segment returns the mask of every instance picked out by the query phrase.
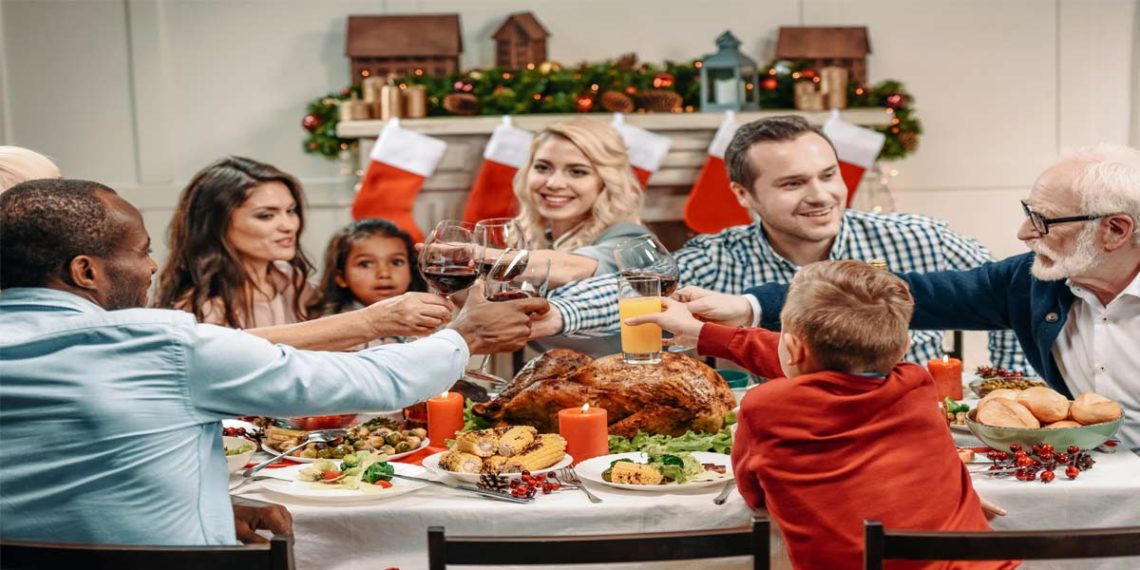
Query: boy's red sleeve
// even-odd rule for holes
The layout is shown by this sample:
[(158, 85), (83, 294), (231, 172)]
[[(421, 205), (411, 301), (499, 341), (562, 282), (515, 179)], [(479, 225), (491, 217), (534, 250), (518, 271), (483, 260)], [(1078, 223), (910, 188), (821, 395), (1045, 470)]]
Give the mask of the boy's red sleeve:
[(776, 378), (784, 376), (779, 361), (777, 350), (780, 334), (760, 328), (735, 328), (706, 322), (702, 327), (698, 341), (698, 351), (701, 355), (727, 359), (747, 369), (754, 374), (764, 378)]

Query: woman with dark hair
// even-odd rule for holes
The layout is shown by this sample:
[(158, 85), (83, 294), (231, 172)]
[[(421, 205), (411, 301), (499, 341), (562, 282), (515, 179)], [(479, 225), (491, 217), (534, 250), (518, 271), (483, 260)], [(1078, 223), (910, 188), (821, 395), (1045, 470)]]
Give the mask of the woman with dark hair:
[(237, 328), (251, 328), (289, 324), (305, 320), (313, 292), (306, 281), (313, 267), (297, 243), (304, 224), (304, 197), (299, 181), (271, 165), (246, 158), (230, 156), (213, 163), (197, 173), (182, 194), (169, 229), (170, 256), (159, 280), (156, 306), (178, 308), (195, 314), (199, 321)]

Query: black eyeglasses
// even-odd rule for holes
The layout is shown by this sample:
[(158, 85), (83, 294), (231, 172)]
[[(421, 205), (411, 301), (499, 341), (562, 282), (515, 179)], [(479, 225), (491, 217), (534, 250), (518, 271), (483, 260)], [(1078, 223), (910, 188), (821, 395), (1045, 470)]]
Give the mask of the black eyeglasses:
[(1044, 218), (1040, 213), (1033, 211), (1023, 199), (1021, 202), (1025, 215), (1031, 222), (1035, 230), (1042, 235), (1048, 234), (1050, 225), (1074, 222), (1089, 221), (1109, 216), (1108, 214), (1076, 216), (1052, 218)]

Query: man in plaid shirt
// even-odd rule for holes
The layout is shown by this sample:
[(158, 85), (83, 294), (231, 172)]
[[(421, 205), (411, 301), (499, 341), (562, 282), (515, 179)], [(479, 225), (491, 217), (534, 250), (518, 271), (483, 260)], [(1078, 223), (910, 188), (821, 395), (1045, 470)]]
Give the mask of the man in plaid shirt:
[[(832, 145), (821, 132), (799, 117), (783, 115), (742, 125), (727, 148), (726, 157), (732, 188), (741, 204), (756, 214), (760, 222), (694, 238), (673, 254), (680, 269), (681, 296), (692, 299), (710, 294), (698, 288), (739, 296), (748, 288), (769, 282), (789, 283), (800, 266), (827, 259), (885, 260), (890, 271), (919, 272), (968, 269), (992, 261), (989, 251), (977, 241), (951, 232), (945, 222), (917, 215), (845, 211), (847, 191), (839, 173), (837, 156)], [(616, 273), (571, 283), (550, 294), (551, 310), (541, 323), (535, 323), (535, 336), (562, 334), (591, 336), (616, 333), (619, 323)], [(1012, 370), (1031, 371), (1011, 331), (990, 332), (989, 347), (993, 364)], [(943, 354), (941, 331), (911, 331), (912, 342), (905, 359), (921, 364)], [(752, 322), (735, 323), (755, 325), (759, 318), (759, 306), (754, 297), (743, 296), (734, 301), (751, 305)]]

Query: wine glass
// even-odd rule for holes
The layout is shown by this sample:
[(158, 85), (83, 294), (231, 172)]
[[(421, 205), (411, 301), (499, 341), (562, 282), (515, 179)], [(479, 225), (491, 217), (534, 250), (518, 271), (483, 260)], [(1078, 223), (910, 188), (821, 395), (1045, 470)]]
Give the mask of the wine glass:
[[(645, 235), (623, 241), (616, 246), (613, 254), (621, 276), (625, 278), (644, 277), (657, 277), (660, 281), (660, 296), (669, 298), (679, 286), (680, 270), (676, 261), (665, 246), (652, 235)], [(667, 349), (671, 352), (684, 352), (694, 347), (679, 345), (672, 345)]]
[(477, 266), (481, 275), (486, 276), (500, 255), (507, 250), (527, 250), (527, 243), (522, 228), (514, 218), (489, 218), (477, 222), (474, 227), (473, 236), (476, 249)]
[(489, 301), (496, 302), (527, 298), (536, 298), (545, 297), (549, 284), (550, 260), (530, 259), (527, 250), (507, 250), (496, 260), (484, 278), (485, 296)]
[(427, 238), (418, 258), (419, 269), (425, 280), (443, 296), (449, 297), (472, 286), (478, 277), (475, 265), (473, 244), (470, 224), (453, 220), (442, 220)]

